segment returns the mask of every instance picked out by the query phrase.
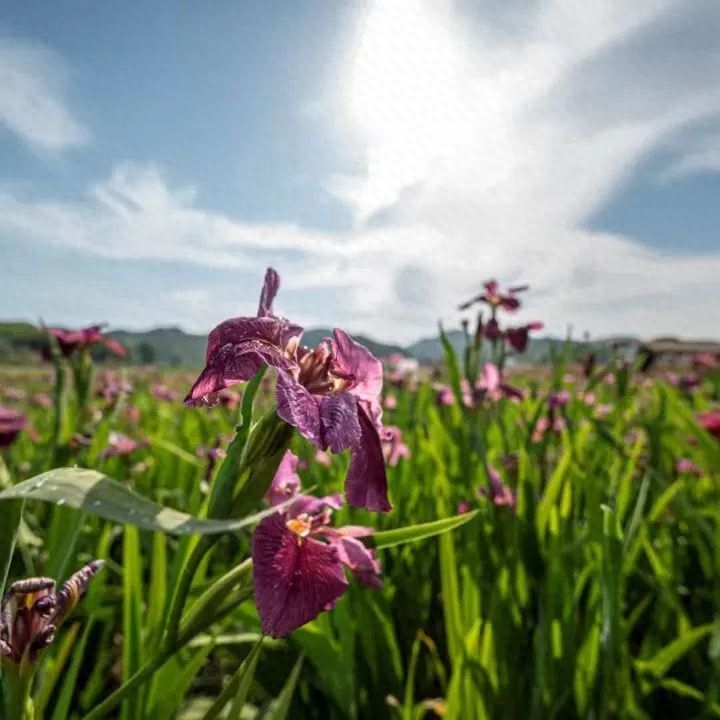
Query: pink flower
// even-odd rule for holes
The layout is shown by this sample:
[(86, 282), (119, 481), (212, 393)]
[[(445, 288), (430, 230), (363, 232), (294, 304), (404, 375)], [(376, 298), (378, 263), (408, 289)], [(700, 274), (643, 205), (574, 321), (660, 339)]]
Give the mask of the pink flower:
[(702, 470), (696, 463), (689, 458), (679, 458), (675, 464), (675, 472), (682, 473), (692, 474), (698, 477), (702, 475)]
[(27, 427), (27, 420), (23, 414), (4, 407), (0, 406), (0, 448), (8, 447), (14, 442), (21, 431)]
[(115, 432), (110, 432), (108, 439), (108, 445), (101, 455), (102, 459), (117, 456), (127, 456), (139, 449), (148, 446), (150, 441), (146, 440), (137, 441), (121, 433)]
[(35, 393), (32, 398), (33, 404), (41, 408), (46, 409), (51, 407), (53, 402), (51, 396), (46, 393)]
[(409, 447), (402, 441), (402, 432), (400, 428), (396, 426), (385, 426), (382, 431), (381, 438), (383, 453), (386, 464), (392, 466), (396, 466), (401, 457), (407, 459), (411, 457), (411, 453)]
[(15, 401), (24, 401), (27, 397), (27, 392), (21, 388), (9, 387), (4, 390), (2, 394), (5, 399)]
[(456, 515), (460, 515), (468, 513), (471, 509), (471, 503), (467, 500), (461, 500), (456, 507)]
[(698, 420), (701, 426), (711, 435), (720, 440), (720, 412), (714, 411), (707, 411), (702, 413), (698, 416)]
[(391, 394), (385, 396), (383, 403), (384, 408), (390, 410), (394, 410), (398, 407), (398, 402), (396, 396)]

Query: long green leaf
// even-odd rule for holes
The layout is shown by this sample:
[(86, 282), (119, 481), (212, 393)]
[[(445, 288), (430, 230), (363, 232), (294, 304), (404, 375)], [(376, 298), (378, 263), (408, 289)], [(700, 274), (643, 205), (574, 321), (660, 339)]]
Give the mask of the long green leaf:
[(276, 511), (276, 507), (241, 519), (214, 520), (199, 518), (162, 505), (136, 493), (118, 482), (97, 471), (80, 468), (63, 468), (49, 471), (0, 492), (0, 500), (38, 500), (77, 509), (104, 519), (145, 529), (175, 535), (195, 534), (208, 535), (235, 531), (257, 523), (266, 516)]
[(376, 532), (371, 536), (364, 539), (368, 546), (380, 549), (411, 542), (415, 542), (429, 538), (457, 528), (472, 520), (479, 512), (473, 511), (461, 515), (402, 528)]
[(301, 655), (297, 661), (286, 682), (277, 698), (272, 702), (263, 716), (263, 720), (285, 720), (289, 714), (290, 705), (300, 673), (304, 659)]

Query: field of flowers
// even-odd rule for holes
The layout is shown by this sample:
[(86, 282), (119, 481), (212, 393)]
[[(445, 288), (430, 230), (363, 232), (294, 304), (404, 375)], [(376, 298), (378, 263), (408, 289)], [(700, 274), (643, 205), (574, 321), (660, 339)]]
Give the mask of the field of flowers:
[(302, 347), (301, 329), (272, 311), (280, 279), (269, 269), (257, 313), (224, 322), (209, 334), (207, 364), (201, 372), (92, 365), (91, 349), (99, 343), (121, 356), (124, 351), (94, 327), (74, 332), (45, 328), (45, 359), (34, 367), (0, 369), (0, 660), (2, 675), (0, 717), (10, 720), (225, 718), (363, 719), (710, 718), (720, 713), (720, 360), (706, 355), (671, 370), (617, 357), (607, 364), (559, 353), (550, 369), (523, 369), (518, 362), (537, 323), (508, 327), (523, 287), (502, 292), (493, 281), (460, 310), (479, 319), (465, 323), (466, 349), (458, 355), (447, 342), (443, 367), (414, 369), (398, 356), (380, 361), (340, 330), (314, 350)]

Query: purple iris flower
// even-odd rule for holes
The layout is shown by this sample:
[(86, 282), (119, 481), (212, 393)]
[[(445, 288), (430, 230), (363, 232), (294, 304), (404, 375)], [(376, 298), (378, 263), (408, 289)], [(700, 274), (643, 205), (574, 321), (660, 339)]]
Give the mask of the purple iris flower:
[[(66, 358), (74, 355), (77, 351), (86, 349), (95, 344), (105, 345), (109, 350), (118, 356), (124, 357), (127, 351), (122, 345), (113, 339), (106, 336), (103, 332), (103, 325), (94, 325), (78, 330), (69, 330), (61, 328), (49, 328), (48, 332), (57, 340), (61, 354)], [(49, 357), (49, 352), (46, 347), (43, 351), (44, 357)]]
[(349, 569), (359, 582), (374, 588), (381, 587), (380, 566), (375, 554), (358, 539), (373, 533), (371, 528), (356, 526), (330, 527), (332, 510), (341, 508), (342, 500), (339, 494), (318, 498), (299, 494), (299, 477), (297, 486), (288, 483), (297, 458), (288, 452), (276, 475), (267, 498), (270, 503), (295, 498), (288, 506), (263, 520), (254, 531), (252, 543), (253, 574), (256, 605), (261, 618), (263, 632), (281, 638), (314, 618), (322, 611), (330, 610), (349, 587), (344, 568)]
[(278, 416), (294, 427), (319, 450), (330, 450), (335, 453), (350, 449), (351, 457), (345, 488), (350, 505), (377, 511), (391, 510), (387, 494), (387, 481), (379, 433), (382, 429), (381, 419), (382, 364), (369, 350), (338, 329), (313, 350), (299, 346), (303, 329), (272, 314), (272, 303), (279, 287), (279, 275), (270, 267), (266, 274), (257, 316), (236, 318), (220, 324), (210, 333), (205, 368), (185, 399), (186, 405), (193, 406), (212, 404), (218, 392), (232, 385), (249, 380), (264, 365), (277, 369), (276, 399)]

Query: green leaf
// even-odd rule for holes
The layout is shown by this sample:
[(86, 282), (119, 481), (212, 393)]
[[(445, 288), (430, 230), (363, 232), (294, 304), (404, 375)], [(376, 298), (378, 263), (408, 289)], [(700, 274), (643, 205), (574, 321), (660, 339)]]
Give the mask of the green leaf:
[(443, 519), (396, 529), (376, 532), (371, 536), (363, 539), (366, 545), (379, 549), (422, 540), (444, 533), (459, 527), (470, 521), (478, 514), (477, 510), (465, 514)]
[(97, 471), (75, 467), (51, 470), (9, 488), (0, 493), (0, 500), (38, 500), (77, 509), (104, 519), (119, 523), (132, 525), (141, 529), (176, 535), (194, 534), (207, 535), (231, 532), (253, 525), (278, 509), (273, 508), (239, 519), (217, 520), (198, 518), (183, 512), (164, 506), (134, 492), (122, 484)]
[(462, 398), (462, 392), (460, 372), (457, 359), (457, 355), (441, 324), (439, 326), (439, 336), (443, 347), (447, 369), (451, 387), (455, 396), (457, 402), (463, 409)]
[(290, 705), (300, 673), (304, 658), (300, 655), (286, 683), (278, 696), (271, 704), (266, 712), (263, 716), (263, 720), (285, 720), (289, 714)]
[(638, 669), (661, 679), (677, 661), (695, 647), (697, 643), (720, 628), (717, 623), (710, 623), (692, 629), (679, 637), (661, 649), (650, 660), (637, 660), (636, 665)]

